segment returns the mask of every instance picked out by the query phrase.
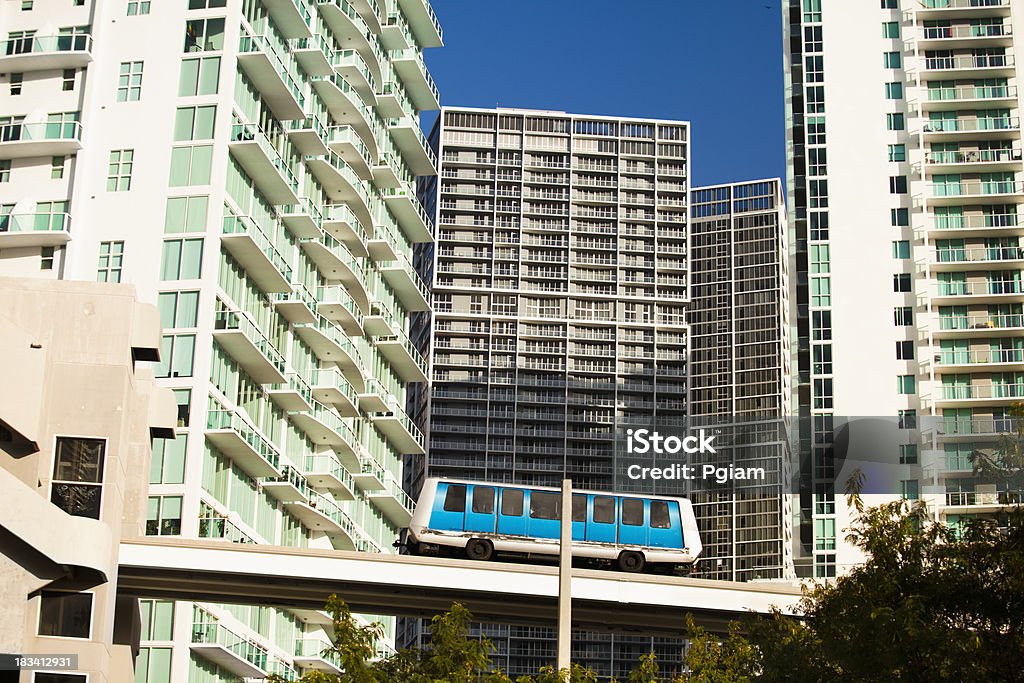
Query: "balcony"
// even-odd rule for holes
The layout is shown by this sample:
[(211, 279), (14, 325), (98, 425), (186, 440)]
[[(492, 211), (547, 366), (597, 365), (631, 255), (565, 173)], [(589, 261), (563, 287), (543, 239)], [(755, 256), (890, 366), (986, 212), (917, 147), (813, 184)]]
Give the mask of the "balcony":
[(433, 241), (432, 229), (434, 225), (410, 185), (406, 185), (400, 188), (386, 188), (381, 190), (385, 203), (395, 216), (402, 230), (410, 241), (416, 243)]
[(318, 297), (317, 312), (324, 317), (338, 324), (348, 336), (355, 337), (361, 336), (365, 333), (362, 327), (363, 321), (363, 315), (355, 301), (345, 286), (341, 285), (331, 285), (318, 287)]
[(287, 378), (287, 382), (280, 384), (270, 385), (267, 389), (267, 394), (278, 407), (285, 411), (297, 411), (310, 409), (312, 403), (313, 393), (309, 385), (301, 376), (295, 373), (290, 373)]
[(353, 478), (358, 488), (363, 491), (379, 491), (384, 489), (388, 474), (384, 468), (375, 460), (368, 456), (359, 457), (359, 467), (352, 472)]
[(318, 0), (318, 6), (322, 18), (335, 35), (340, 44), (354, 47), (368, 64), (376, 81), (380, 80), (382, 66), (385, 62), (383, 50), (379, 43), (376, 32), (371, 31), (360, 14), (348, 0)]
[(979, 214), (961, 215), (935, 215), (928, 229), (933, 238), (952, 237), (980, 237), (991, 236), (1016, 231), (1021, 225), (1017, 213), (993, 214)]
[(306, 164), (321, 183), (323, 191), (332, 202), (346, 202), (362, 224), (370, 226), (373, 222), (371, 208), (371, 189), (339, 155), (332, 151), (325, 155), (304, 157)]
[(224, 247), (245, 270), (255, 283), (265, 292), (290, 292), (292, 288), (290, 283), (292, 271), (286, 260), (269, 237), (265, 234), (251, 217), (229, 215), (224, 217), (221, 241)]
[(385, 335), (391, 335), (391, 330), (390, 321), (392, 318), (390, 311), (386, 309), (384, 304), (374, 301), (371, 305), (370, 313), (364, 317), (363, 324), (364, 333), (368, 336)]
[(239, 364), (256, 382), (263, 384), (281, 384), (286, 382), (284, 357), (258, 327), (241, 311), (218, 311), (215, 318), (213, 337)]
[(347, 378), (336, 368), (321, 368), (312, 371), (312, 395), (317, 401), (333, 406), (341, 417), (359, 417), (357, 393)]
[(1007, 507), (1018, 507), (1024, 500), (1024, 491), (969, 491), (945, 492), (945, 508), (942, 513), (947, 514), (971, 512), (975, 513), (986, 512), (997, 512)]
[(371, 170), (372, 164), (369, 149), (352, 126), (333, 126), (327, 129), (327, 141), (329, 148), (343, 159), (356, 173), (363, 180), (373, 180), (373, 175)]
[(1008, 16), (1010, 12), (1010, 0), (924, 0), (916, 10), (916, 16), (920, 19), (951, 19), (961, 16), (973, 18), (1000, 16)]
[(922, 79), (937, 78), (954, 79), (1011, 77), (1015, 74), (1015, 60), (1013, 54), (1007, 55), (957, 55), (938, 57), (925, 57), (921, 75)]
[(365, 258), (368, 254), (367, 247), (367, 234), (363, 225), (347, 204), (331, 204), (326, 207), (327, 212), (322, 225), (325, 231), (345, 244), (354, 255)]
[(936, 405), (940, 407), (955, 407), (959, 405), (982, 406), (1005, 406), (1024, 399), (1024, 384), (962, 384), (960, 385), (944, 385), (939, 388), (939, 393), (936, 399)]
[(365, 102), (374, 102), (377, 81), (373, 73), (359, 52), (355, 50), (343, 50), (335, 52), (332, 56), (332, 67), (350, 83)]
[(213, 616), (204, 610), (196, 610), (202, 617), (202, 621), (193, 623), (190, 649), (193, 654), (212, 662), (217, 666), (241, 678), (267, 678), (268, 652), (256, 643), (235, 633), (217, 622)]
[(389, 410), (389, 404), (390, 394), (376, 377), (368, 377), (362, 391), (358, 395), (359, 408), (365, 412), (369, 413), (384, 412)]
[[(276, 118), (280, 120), (304, 119), (305, 98), (299, 85), (299, 79), (294, 73), (285, 57), (279, 53), (268, 37), (250, 35), (243, 27), (239, 45), (238, 64), (259, 91)], [(280, 0), (285, 3), (291, 0)]]
[(293, 283), (291, 292), (273, 294), (271, 298), (277, 311), (287, 320), (291, 323), (311, 323), (316, 321), (316, 314), (317, 302), (312, 292), (303, 283)]
[(376, 145), (377, 137), (383, 125), (376, 112), (365, 104), (356, 89), (342, 76), (336, 73), (329, 76), (311, 78), (313, 86), (320, 95), (324, 103), (337, 123), (355, 127), (361, 137), (370, 147), (373, 154), (377, 153)]
[(319, 446), (327, 446), (336, 451), (354, 454), (358, 451), (358, 441), (355, 433), (351, 426), (345, 423), (339, 415), (326, 406), (314, 400), (311, 410), (293, 412), (289, 414), (289, 418), (296, 426), (302, 430), (311, 441)]
[(300, 472), (290, 465), (284, 465), (282, 469), (282, 473), (278, 476), (264, 478), (260, 480), (261, 489), (282, 503), (288, 503), (305, 502), (310, 494), (311, 490), (305, 478)]
[(354, 341), (343, 333), (341, 329), (328, 319), (321, 317), (316, 324), (294, 326), (295, 332), (306, 342), (321, 361), (338, 365), (358, 392), (364, 386), (365, 376), (365, 362)]
[(334, 501), (320, 494), (313, 492), (307, 503), (299, 503), (289, 506), (289, 512), (303, 523), (307, 528), (325, 533), (330, 539), (334, 548), (341, 550), (353, 550), (357, 549), (358, 532), (353, 521)]
[(935, 249), (931, 266), (933, 271), (948, 270), (956, 271), (965, 270), (983, 270), (998, 269), (1008, 266), (1018, 268), (1024, 267), (1024, 247), (998, 246), (994, 247), (944, 247)]
[(392, 138), (412, 172), (417, 175), (436, 175), (437, 171), (436, 156), (425, 137), (416, 118), (409, 115), (393, 118), (387, 121), (388, 128)]
[(989, 172), (1012, 171), (1020, 171), (1023, 157), (1021, 148), (1011, 149), (985, 149), (958, 151), (926, 151), (925, 156), (925, 169), (927, 173)]
[(382, 117), (389, 118), (398, 118), (406, 116), (416, 119), (416, 110), (408, 96), (401, 82), (396, 79), (383, 82), (376, 96), (377, 108)]
[(385, 336), (374, 336), (373, 341), (378, 350), (388, 359), (396, 373), (404, 382), (428, 382), (428, 372), (427, 363), (397, 322), (391, 322), (392, 334)]
[(390, 55), (393, 67), (401, 79), (408, 94), (417, 110), (435, 110), (440, 108), (440, 100), (437, 87), (425, 64), (420, 50), (413, 47), (402, 50), (393, 50)]
[(334, 50), (324, 36), (318, 33), (310, 37), (296, 38), (289, 40), (289, 50), (304, 72), (311, 76), (327, 76), (333, 73), (333, 66), (331, 62)]
[(320, 209), (307, 198), (301, 197), (298, 204), (283, 205), (278, 208), (278, 217), (289, 231), (297, 238), (312, 238), (318, 236), (322, 228), (323, 218)]
[(10, 214), (0, 216), (0, 249), (43, 246), (58, 246), (66, 244), (70, 239), (70, 215), (65, 213), (45, 213), (33, 214)]
[(367, 244), (368, 253), (372, 260), (378, 264), (396, 260), (399, 254), (403, 254), (411, 250), (400, 241), (395, 231), (396, 229), (391, 221), (377, 221), (374, 227), (374, 232)]
[(437, 47), (443, 46), (443, 33), (439, 22), (428, 0), (399, 0), (399, 5), (419, 45), (424, 48)]
[(300, 245), (316, 265), (325, 279), (341, 281), (345, 285), (362, 312), (366, 314), (369, 310), (369, 297), (363, 274), (362, 266), (351, 253), (346, 245), (325, 233), (318, 239), (300, 240)]
[(202, 516), (199, 520), (198, 538), (224, 540), (235, 543), (251, 544), (256, 542), (250, 535), (245, 532), (227, 517)]
[(222, 409), (208, 410), (208, 419), (205, 434), (206, 439), (223, 454), (228, 457), (247, 473), (255, 478), (279, 476), (279, 453), (276, 448), (239, 414)]
[(232, 134), (228, 145), (229, 151), (255, 183), (270, 203), (277, 205), (287, 205), (299, 203), (299, 186), (297, 178), (280, 153), (274, 146), (264, 132), (255, 124), (235, 123), (232, 127)]
[(430, 310), (431, 297), (429, 288), (420, 277), (404, 254), (399, 253), (396, 260), (377, 264), (383, 279), (388, 282), (407, 311), (425, 311)]
[(1010, 314), (1006, 315), (998, 314), (977, 313), (973, 314), (950, 316), (939, 316), (937, 325), (932, 326), (933, 334), (936, 339), (971, 337), (991, 337), (995, 331), (1009, 331), (1018, 332), (1024, 330), (1024, 315), (1018, 314)]
[(393, 11), (388, 15), (381, 32), (381, 38), (383, 46), (387, 49), (401, 49), (413, 47), (417, 44), (408, 23), (400, 9), (396, 6)]
[(922, 125), (922, 131), (926, 140), (935, 141), (949, 141), (975, 139), (982, 137), (987, 140), (1020, 138), (1020, 121), (1018, 117), (999, 117), (997, 118), (964, 118), (924, 121)]
[(0, 124), (0, 159), (7, 159), (31, 157), (62, 156), (72, 155), (81, 149), (82, 125), (77, 121), (66, 121), (64, 122), (21, 122)]
[(311, 37), (312, 11), (304, 0), (261, 0), (264, 6), (283, 36), (287, 38), (300, 39)]
[(390, 398), (387, 412), (374, 413), (370, 414), (370, 420), (384, 435), (400, 454), (425, 454), (424, 437), (422, 433), (394, 398)]
[(332, 648), (330, 642), (308, 638), (295, 640), (295, 655), (293, 660), (295, 665), (303, 669), (311, 669), (334, 675), (340, 675), (342, 671), (341, 662), (337, 653)]
[(953, 371), (967, 372), (988, 370), (995, 371), (1015, 371), (1024, 369), (1024, 349), (1010, 348), (988, 348), (971, 350), (965, 348), (952, 350), (944, 349), (935, 355), (935, 364), (942, 372)]
[(87, 66), (92, 60), (92, 37), (87, 34), (53, 36), (33, 36), (10, 39), (0, 42), (0, 72), (27, 72), (39, 70), (50, 70), (80, 68)]
[(294, 148), (305, 156), (320, 156), (328, 153), (329, 149), (326, 144), (326, 127), (320, 117), (315, 115), (310, 115), (303, 119), (288, 121), (284, 125), (288, 138)]
[(987, 417), (951, 418), (940, 418), (938, 425), (938, 436), (940, 441), (970, 441), (979, 437), (994, 440), (1007, 434), (1016, 432), (1019, 426), (1014, 419), (1006, 417), (985, 416)]
[(306, 478), (314, 488), (329, 491), (335, 500), (354, 500), (356, 488), (351, 475), (333, 455), (327, 454), (317, 454), (306, 457), (304, 467)]
[(959, 24), (947, 26), (922, 27), (918, 43), (919, 48), (945, 49), (982, 47), (1008, 47), (1012, 45), (1012, 25), (1008, 24), (978, 25)]
[(1024, 192), (1024, 182), (1009, 180), (994, 180), (990, 181), (976, 180), (961, 180), (957, 182), (933, 183), (927, 184), (929, 205), (946, 206), (963, 204), (966, 197), (983, 203), (987, 200), (994, 201), (1009, 195), (1018, 195)]
[(415, 510), (415, 502), (389, 474), (386, 480), (383, 490), (367, 492), (366, 496), (375, 506), (379, 508), (392, 523), (399, 527), (407, 527), (410, 522)]

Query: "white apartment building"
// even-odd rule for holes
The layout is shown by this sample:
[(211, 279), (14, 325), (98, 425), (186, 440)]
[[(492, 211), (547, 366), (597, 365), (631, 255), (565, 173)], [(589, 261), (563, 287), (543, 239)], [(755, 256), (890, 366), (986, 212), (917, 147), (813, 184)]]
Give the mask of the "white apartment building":
[[(432, 240), (433, 225), (415, 196), (415, 176), (435, 174), (435, 159), (419, 127), (418, 112), (439, 107), (437, 90), (423, 62), (422, 50), (441, 45), (441, 30), (427, 0), (202, 0), (152, 4), (147, 0), (12, 0), (0, 8), (0, 275), (133, 283), (142, 300), (159, 306), (164, 333), (156, 377), (178, 397), (177, 438), (154, 440), (146, 534), (388, 552), (414, 506), (400, 486), (402, 456), (424, 453), (423, 437), (404, 411), (406, 384), (427, 381), (426, 362), (407, 338), (408, 313), (429, 309), (429, 291), (411, 267), (412, 244)], [(325, 615), (260, 607), (160, 603), (151, 608), (160, 625), (144, 635), (143, 648), (159, 648), (160, 658), (140, 659), (136, 680), (213, 682), (278, 674), (291, 679), (307, 669), (337, 670), (337, 663), (322, 659)]]
[(880, 415), (897, 420), (900, 433), (889, 454), (907, 473), (894, 476), (892, 495), (926, 499), (936, 518), (955, 526), (968, 517), (997, 511), (1006, 497), (971, 475), (970, 452), (993, 447), (998, 433), (1008, 429), (1007, 409), (1024, 395), (1024, 293), (1019, 206), (1024, 195), (1015, 35), (1021, 34), (1024, 6), (1021, 0), (784, 0), (790, 212), (796, 279), (796, 400), (802, 420), (801, 453), (804, 460), (800, 517), (806, 572), (821, 579), (837, 575), (859, 558), (842, 540), (849, 519), (832, 458), (833, 420)]

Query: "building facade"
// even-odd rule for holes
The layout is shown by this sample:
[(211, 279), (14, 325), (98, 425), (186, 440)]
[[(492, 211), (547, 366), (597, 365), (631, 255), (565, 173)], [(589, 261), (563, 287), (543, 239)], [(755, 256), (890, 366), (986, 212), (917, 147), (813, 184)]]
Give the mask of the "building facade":
[(1022, 299), (1019, 205), (1022, 197), (1020, 115), (1014, 35), (1019, 34), (1024, 6), (1019, 0), (883, 0), (879, 3), (786, 0), (783, 4), (786, 59), (790, 215), (796, 285), (796, 398), (801, 418), (800, 540), (803, 574), (823, 578), (833, 577), (859, 560), (855, 552), (837, 539), (850, 519), (844, 503), (837, 499), (833, 438), (836, 422), (853, 417), (884, 416), (897, 421), (899, 436), (888, 446), (892, 460), (908, 470), (894, 477), (892, 495), (926, 499), (935, 517), (955, 526), (971, 516), (998, 510), (1001, 498), (993, 486), (972, 477), (969, 454), (993, 447), (998, 433), (1008, 429), (1007, 411), (1022, 395)]
[(28, 656), (76, 655), (75, 662), (0, 672), (0, 679), (20, 683), (111, 683), (133, 679), (133, 661), (163, 658), (167, 653), (147, 647), (139, 649), (139, 632), (149, 627), (150, 601), (143, 601), (141, 625), (138, 601), (117, 596), (118, 542), (144, 533), (147, 496), (145, 481), (133, 474), (150, 468), (151, 440), (174, 436), (176, 408), (171, 391), (158, 388), (146, 361), (159, 357), (161, 343), (158, 312), (154, 306), (139, 303), (131, 287), (0, 278), (0, 368), (10, 389), (0, 393), (0, 481), (4, 502), (0, 509), (0, 590), (5, 614), (0, 623), (0, 653)]
[[(134, 284), (142, 300), (158, 304), (164, 333), (156, 376), (178, 398), (177, 438), (155, 441), (145, 532), (241, 542), (389, 552), (414, 503), (400, 488), (402, 455), (424, 453), (423, 437), (404, 410), (406, 385), (428, 380), (425, 360), (408, 339), (408, 313), (429, 308), (429, 291), (412, 268), (412, 244), (432, 240), (433, 225), (415, 196), (415, 176), (435, 174), (435, 159), (419, 127), (418, 112), (439, 107), (437, 90), (423, 62), (422, 49), (441, 45), (441, 29), (426, 0), (327, 0), (321, 1), (194, 0), (187, 3), (30, 0), (4, 3), (0, 15), (5, 40), (0, 60), (0, 274)], [(291, 679), (307, 668), (337, 668), (322, 657), (324, 615), (251, 607), (159, 603), (160, 627), (144, 638), (144, 647), (170, 648), (168, 657), (141, 662), (137, 680), (210, 682), (277, 673)]]

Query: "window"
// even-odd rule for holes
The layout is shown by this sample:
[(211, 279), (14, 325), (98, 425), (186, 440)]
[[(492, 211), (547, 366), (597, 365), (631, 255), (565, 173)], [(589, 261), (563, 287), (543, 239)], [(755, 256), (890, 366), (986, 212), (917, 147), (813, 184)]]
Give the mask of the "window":
[(177, 427), (185, 427), (189, 426), (191, 390), (187, 389), (173, 389), (177, 405)]
[(222, 8), (226, 6), (226, 0), (189, 0), (189, 4), (188, 8), (191, 10)]
[(201, 232), (205, 230), (208, 201), (208, 196), (192, 196), (190, 197), (171, 197), (167, 201), (164, 233)]
[(150, 0), (130, 0), (127, 4), (127, 15), (129, 16), (146, 15), (150, 13)]
[(473, 493), (472, 512), (482, 514), (493, 514), (495, 507), (494, 503), (495, 495), (495, 489), (492, 487), (487, 487), (475, 486)]
[(897, 360), (913, 360), (914, 356), (914, 345), (913, 341), (902, 340), (896, 342), (896, 356)]
[(883, 60), (884, 68), (888, 68), (897, 69), (901, 68), (901, 53), (897, 51), (892, 51), (883, 53)]
[(531, 491), (530, 496), (530, 512), (529, 516), (534, 519), (551, 520), (559, 519), (560, 505), (560, 494), (551, 492)]
[(51, 591), (43, 591), (40, 598), (40, 609), (38, 629), (38, 635), (89, 639), (91, 630), (91, 620), (93, 597), (91, 593), (78, 593)]
[(124, 243), (123, 241), (100, 242), (97, 282), (121, 283), (122, 266)]
[(173, 140), (178, 141), (201, 140), (213, 139), (214, 134), (214, 128), (216, 113), (216, 105), (209, 106), (181, 107), (176, 110)]
[(903, 82), (887, 82), (885, 85), (886, 99), (895, 100), (903, 99)]
[(913, 375), (901, 375), (897, 377), (897, 390), (900, 395), (913, 395), (916, 391), (916, 377)]
[(218, 90), (218, 84), (220, 69), (220, 57), (206, 57), (182, 60), (178, 94), (183, 97), (216, 94)]
[(893, 278), (894, 292), (911, 292), (911, 278), (910, 274), (902, 273), (904, 274), (894, 274)]
[(812, 278), (811, 283), (811, 305), (816, 307), (831, 306), (830, 287), (830, 279), (826, 277), (820, 278)]
[(21, 5), (21, 11), (28, 11), (32, 10), (33, 6), (33, 0), (22, 0)]
[(224, 29), (225, 21), (222, 17), (217, 19), (202, 19), (186, 21), (184, 51), (189, 53), (207, 51), (217, 51), (223, 49)]
[(827, 212), (823, 211), (814, 211), (810, 213), (810, 240), (825, 240), (829, 239), (829, 216)]
[(22, 94), (23, 77), (23, 73), (12, 73), (9, 75), (10, 95), (15, 96)]
[(197, 279), (201, 277), (201, 266), (203, 246), (203, 239), (180, 239), (178, 240), (165, 240), (163, 250), (161, 265), (161, 279), (165, 281), (170, 280), (184, 280)]
[(466, 499), (466, 485), (460, 485), (448, 484), (445, 499), (443, 506), (443, 511), (454, 512), (464, 512)]
[(909, 209), (905, 208), (895, 208), (891, 210), (891, 222), (894, 227), (905, 227), (909, 226)]
[(54, 462), (53, 476), (51, 484), (51, 502), (70, 515), (99, 519), (105, 452), (105, 441), (100, 439), (57, 437)]
[(83, 674), (72, 674), (54, 673), (36, 672), (33, 679), (33, 683), (87, 683), (87, 676)]
[(0, 183), (5, 183), (10, 182), (10, 174), (12, 165), (11, 160), (7, 159), (8, 160), (0, 160)]
[(808, 158), (808, 174), (812, 176), (821, 176), (827, 174), (827, 150), (823, 147), (813, 147), (807, 150)]
[(209, 184), (212, 164), (213, 149), (212, 145), (204, 145), (200, 146), (189, 146), (172, 148), (169, 184), (173, 187), (178, 187)]
[(51, 179), (61, 179), (64, 177), (66, 162), (66, 156), (56, 156), (51, 158)]
[(902, 113), (886, 113), (887, 121), (887, 129), (893, 131), (901, 131), (905, 129), (905, 115)]
[(900, 327), (913, 326), (913, 316), (912, 307), (896, 307), (894, 310), (894, 325)]
[(883, 38), (896, 39), (900, 38), (900, 27), (899, 22), (883, 22)]
[(134, 61), (132, 62), (121, 62), (120, 67), (116, 102), (137, 101), (140, 99), (143, 73), (143, 61)]
[(574, 494), (572, 498), (572, 522), (586, 522), (587, 516), (587, 497), (584, 495)]
[(832, 374), (833, 370), (832, 346), (825, 344), (816, 344), (812, 346), (813, 356), (813, 373), (817, 375), (823, 375)]
[(902, 162), (906, 161), (906, 148), (905, 144), (892, 144), (888, 146), (888, 160), (891, 162)]
[(908, 190), (907, 176), (893, 176), (889, 178), (890, 193), (897, 194), (906, 194)]
[(107, 191), (130, 191), (134, 151), (130, 150), (112, 150), (109, 157), (107, 183), (106, 187)]
[(916, 480), (902, 480), (900, 483), (900, 496), (907, 500), (919, 500), (919, 482)]
[(503, 515), (519, 517), (522, 516), (524, 509), (524, 491), (517, 489), (503, 489), (501, 493), (501, 514)]
[(615, 499), (611, 497), (595, 496), (594, 501), (593, 521), (596, 523), (609, 524), (615, 523), (616, 518), (615, 503)]
[(187, 434), (178, 434), (174, 439), (156, 438), (152, 440), (152, 452), (150, 478), (149, 483), (154, 484), (178, 484), (183, 483), (187, 438)]
[(671, 522), (669, 512), (669, 504), (665, 501), (651, 501), (650, 506), (651, 528), (666, 529), (671, 528)]
[(892, 241), (892, 252), (893, 258), (900, 259), (910, 259), (910, 244), (908, 240)]
[(161, 360), (154, 370), (155, 375), (162, 378), (171, 377), (192, 377), (195, 343), (195, 334), (187, 335), (164, 335), (162, 339)]
[(77, 73), (75, 69), (63, 69), (62, 86), (62, 91), (73, 91), (75, 86), (76, 74)]
[(40, 270), (46, 271), (53, 270), (55, 259), (55, 247), (49, 246), (45, 246), (41, 248), (40, 259)]
[(817, 341), (826, 341), (831, 339), (831, 311), (812, 311), (812, 321), (813, 339)]
[(898, 0), (881, 0), (881, 9), (898, 9)]
[(811, 273), (830, 273), (830, 249), (828, 244), (816, 244), (810, 246), (811, 258)]
[(815, 550), (835, 550), (835, 527), (836, 521), (832, 518), (814, 519)]
[(915, 429), (917, 425), (917, 417), (916, 410), (912, 409), (902, 410), (898, 411), (898, 429)]
[(139, 600), (141, 628), (140, 641), (168, 641), (172, 639), (172, 632), (174, 612), (174, 603), (169, 600)]
[(199, 295), (199, 291), (185, 291), (181, 292), (163, 292), (158, 295), (158, 306), (161, 318), (161, 327), (166, 330), (195, 328), (197, 323), (197, 314)]
[(135, 672), (136, 680), (157, 683), (170, 683), (171, 657), (172, 648), (168, 647), (145, 647), (140, 647), (135, 663)]
[(814, 23), (821, 22), (821, 0), (803, 0), (803, 19), (805, 23)]
[(630, 526), (642, 526), (644, 521), (644, 501), (638, 499), (624, 498), (622, 501), (622, 524)]
[(899, 447), (899, 460), (900, 464), (916, 464), (918, 461), (918, 446), (915, 444), (901, 444)]
[(150, 496), (148, 499), (146, 529), (146, 535), (180, 535), (181, 529), (182, 496)]

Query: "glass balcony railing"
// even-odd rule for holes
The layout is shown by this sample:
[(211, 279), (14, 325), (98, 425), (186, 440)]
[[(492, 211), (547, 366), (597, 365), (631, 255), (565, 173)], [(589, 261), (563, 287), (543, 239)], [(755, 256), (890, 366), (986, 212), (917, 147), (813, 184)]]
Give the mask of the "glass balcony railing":
[(993, 118), (958, 119), (939, 119), (924, 121), (923, 128), (924, 133), (961, 132), (994, 131), (1020, 130), (1020, 121), (1018, 117), (995, 117)]
[(1010, 0), (923, 0), (923, 5), (929, 9), (953, 9), (970, 8), (993, 7), (1000, 7), (1009, 6)]
[(927, 26), (923, 27), (923, 37), (927, 40), (1002, 37), (1012, 35), (1012, 26), (1008, 24), (982, 24), (980, 25)]
[(937, 57), (925, 57), (925, 70), (942, 70), (987, 69), (1014, 66), (1015, 60), (1013, 55), (953, 55)]
[(208, 411), (207, 430), (230, 430), (235, 433), (264, 460), (276, 470), (279, 466), (280, 456), (277, 449), (251, 425), (236, 413), (225, 409), (212, 409)]
[(343, 222), (348, 224), (359, 240), (364, 246), (368, 239), (368, 235), (364, 227), (352, 210), (347, 204), (331, 204), (326, 207), (326, 221)]
[[(415, 118), (411, 116), (397, 118), (388, 119), (386, 124), (390, 127), (402, 126), (414, 131), (418, 140), (425, 153), (431, 160), (436, 168), (436, 155), (428, 142)], [(458, 158), (448, 160), (458, 161)]]
[(286, 88), (301, 108), (305, 108), (305, 97), (299, 85), (300, 81), (291, 62), (291, 55), (286, 57), (278, 51), (269, 37), (262, 35), (252, 35), (243, 27), (239, 45), (239, 53), (262, 53), (270, 60)]
[(276, 392), (290, 391), (295, 393), (302, 397), (302, 399), (308, 403), (312, 402), (312, 391), (310, 386), (304, 378), (298, 373), (288, 373), (286, 383), (273, 384), (267, 387), (269, 391), (278, 391)]
[(973, 416), (971, 417), (944, 417), (939, 424), (939, 430), (942, 435), (988, 435), (986, 436), (1014, 433), (1018, 430), (1019, 425), (1015, 419), (1009, 417), (995, 416)]
[(349, 400), (354, 405), (358, 405), (358, 398), (355, 390), (347, 378), (336, 368), (319, 368), (311, 371), (311, 378), (312, 386), (321, 387), (329, 387), (336, 390)]
[(980, 329), (1007, 329), (1024, 327), (1024, 314), (970, 314), (961, 316), (940, 315), (938, 328), (942, 331)]
[(1018, 194), (1024, 191), (1024, 182), (1009, 180), (962, 180), (957, 182), (933, 183), (928, 185), (930, 191), (929, 196), (933, 198), (948, 197), (962, 197), (1007, 194)]
[(69, 214), (63, 213), (31, 213), (29, 214), (8, 214), (0, 215), (0, 233), (58, 232), (69, 232), (71, 218)]
[(1024, 491), (1019, 490), (982, 492), (972, 491), (946, 492), (945, 497), (947, 506), (956, 506), (960, 507), (975, 506), (1020, 505), (1024, 500)]
[(937, 357), (939, 365), (963, 365), (986, 364), (1017, 364), (1024, 363), (1024, 349), (1010, 348), (995, 348), (978, 350), (960, 349), (954, 350), (942, 349)]
[(435, 102), (440, 102), (439, 92), (436, 85), (423, 60), (421, 51), (415, 47), (399, 50), (395, 50), (391, 51), (390, 56), (393, 61), (400, 60), (408, 60), (416, 62), (421, 77)]
[(1024, 286), (1021, 281), (1011, 281), (970, 282), (942, 281), (938, 282), (938, 296), (976, 296), (999, 295), (1014, 295), (1024, 293)]
[(196, 619), (193, 624), (191, 643), (217, 645), (230, 652), (238, 658), (244, 660), (261, 671), (266, 671), (269, 656), (268, 651), (253, 641), (243, 637), (219, 623), (216, 618), (208, 612), (197, 607), (195, 611)]
[(943, 384), (942, 389), (942, 398), (948, 400), (993, 399), (1011, 399), (1024, 397), (1024, 384), (995, 384), (977, 385), (969, 384), (961, 385)]
[(274, 368), (283, 374), (285, 369), (285, 361), (284, 357), (271, 341), (245, 314), (239, 311), (224, 310), (216, 312), (214, 330), (236, 330), (242, 332), (248, 341), (260, 351), (266, 360), (272, 364)]
[(986, 229), (1015, 228), (1021, 225), (1018, 214), (1014, 213), (986, 214), (965, 215), (960, 214), (935, 214), (934, 219), (934, 227), (938, 230), (979, 229)]
[(942, 263), (1006, 261), (1024, 259), (1024, 247), (1012, 246), (1005, 246), (1001, 247), (976, 247), (966, 248), (962, 247), (940, 248), (935, 251), (935, 263)]
[(337, 69), (350, 68), (354, 69), (357, 73), (365, 79), (371, 91), (377, 92), (376, 81), (369, 67), (359, 52), (355, 50), (342, 50), (333, 53), (331, 60), (332, 66)]
[(24, 142), (63, 141), (81, 141), (82, 127), (80, 121), (60, 121), (58, 122), (16, 122), (0, 124), (0, 142)]
[(74, 35), (44, 36), (29, 36), (9, 39), (5, 41), (0, 41), (0, 59), (5, 56), (68, 52), (90, 52), (92, 48), (92, 35), (79, 33)]
[(231, 142), (256, 142), (267, 157), (272, 165), (280, 174), (294, 194), (299, 194), (299, 185), (297, 177), (278, 150), (271, 142), (266, 133), (256, 124), (235, 123), (232, 127)]
[(267, 483), (286, 483), (292, 486), (303, 496), (307, 498), (313, 493), (304, 476), (295, 468), (290, 465), (286, 465), (282, 467), (280, 476), (262, 478), (261, 481)]
[(229, 519), (224, 517), (200, 517), (199, 522), (199, 529), (198, 536), (201, 538), (226, 540), (234, 543), (253, 544), (258, 542), (243, 531)]
[(927, 92), (927, 101), (968, 100), (1000, 99), (1017, 98), (1017, 86), (1004, 85), (1004, 86), (995, 85), (993, 86), (958, 86), (938, 88), (929, 88)]
[(1024, 159), (1021, 149), (987, 149), (956, 151), (930, 151), (925, 153), (925, 163), (930, 164), (958, 164), (981, 163), (1001, 163), (1018, 162)]
[(273, 265), (276, 270), (287, 280), (292, 279), (292, 269), (284, 255), (279, 251), (274, 243), (262, 230), (255, 220), (248, 216), (226, 215), (223, 220), (222, 235), (235, 235), (244, 234), (253, 240), (263, 254)]
[(307, 638), (296, 640), (294, 654), (296, 658), (314, 658), (323, 660), (328, 662), (337, 668), (341, 668), (340, 656), (333, 650), (331, 644), (325, 641)]
[(348, 125), (332, 126), (327, 129), (325, 140), (330, 144), (349, 144), (353, 146), (367, 167), (370, 168), (374, 165), (371, 159), (371, 154), (369, 149), (362, 139), (353, 127)]
[(336, 479), (344, 485), (349, 492), (353, 492), (356, 490), (354, 481), (351, 474), (334, 456), (325, 454), (320, 454), (316, 455), (310, 455), (306, 457), (304, 465), (305, 471), (310, 474), (326, 474)]

